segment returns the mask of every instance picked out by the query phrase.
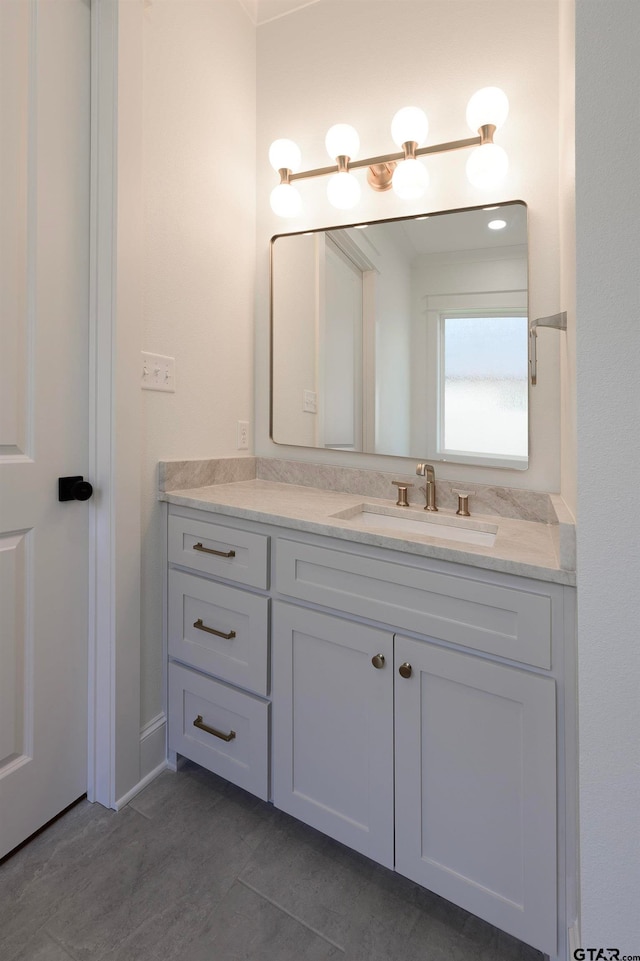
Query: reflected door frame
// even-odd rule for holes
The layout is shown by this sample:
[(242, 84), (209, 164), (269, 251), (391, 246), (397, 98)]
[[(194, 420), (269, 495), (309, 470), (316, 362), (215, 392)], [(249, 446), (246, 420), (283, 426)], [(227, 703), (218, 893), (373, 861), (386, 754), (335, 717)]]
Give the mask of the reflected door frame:
[[(375, 371), (376, 338), (375, 321), (376, 286), (377, 271), (370, 259), (343, 232), (339, 231), (332, 235), (318, 235), (316, 251), (317, 263), (316, 322), (316, 378), (320, 399), (316, 430), (316, 446), (323, 448), (347, 449), (375, 453), (375, 406), (376, 402)], [(328, 365), (324, 345), (327, 341), (328, 257), (333, 257), (335, 262), (340, 261), (360, 279), (360, 294), (359, 315), (354, 321), (354, 340), (357, 358), (354, 362), (353, 373), (353, 412), (354, 446), (326, 443), (327, 425), (325, 415), (325, 402), (327, 391)]]
[[(332, 238), (324, 238), (319, 260), (321, 282), (319, 286), (317, 325), (317, 383), (319, 388), (320, 404), (316, 442), (322, 447), (362, 451), (362, 349), (364, 273), (361, 265), (354, 261)], [(346, 361), (348, 368), (340, 372)]]

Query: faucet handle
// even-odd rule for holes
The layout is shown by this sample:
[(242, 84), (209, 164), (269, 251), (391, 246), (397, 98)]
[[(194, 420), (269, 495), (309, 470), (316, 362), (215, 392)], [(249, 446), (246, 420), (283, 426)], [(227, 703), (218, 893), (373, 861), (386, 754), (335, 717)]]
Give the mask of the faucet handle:
[(456, 512), (457, 515), (466, 516), (471, 516), (468, 507), (468, 500), (469, 496), (475, 495), (476, 491), (467, 491), (456, 489), (452, 489), (452, 492), (458, 495), (458, 508)]
[(408, 500), (407, 492), (409, 487), (413, 487), (413, 484), (402, 481), (392, 481), (392, 484), (398, 488), (398, 498), (395, 505), (405, 507), (410, 506)]

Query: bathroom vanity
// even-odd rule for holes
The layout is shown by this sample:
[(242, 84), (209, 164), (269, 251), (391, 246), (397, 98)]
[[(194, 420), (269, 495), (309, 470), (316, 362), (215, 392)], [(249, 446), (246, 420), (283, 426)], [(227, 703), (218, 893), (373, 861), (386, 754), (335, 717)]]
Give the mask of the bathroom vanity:
[[(429, 524), (421, 508), (394, 509), (391, 501), (255, 480), (164, 494), (167, 529), (167, 616), (169, 763), (175, 767), (178, 754), (188, 757), (339, 841), (441, 895), (554, 958), (562, 958), (566, 925), (567, 823), (566, 755), (573, 751), (573, 573), (560, 567), (554, 551), (551, 525), (504, 518), (461, 518), (442, 510)], [(474, 542), (473, 532), (488, 534), (491, 546)], [(403, 518), (418, 524), (417, 532), (406, 528)]]

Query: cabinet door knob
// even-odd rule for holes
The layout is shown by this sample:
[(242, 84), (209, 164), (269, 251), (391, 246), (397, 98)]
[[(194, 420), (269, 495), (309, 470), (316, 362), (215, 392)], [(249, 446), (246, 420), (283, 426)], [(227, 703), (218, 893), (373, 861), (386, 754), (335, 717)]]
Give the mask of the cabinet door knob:
[(385, 658), (383, 654), (377, 654), (372, 657), (372, 662), (373, 666), (377, 669), (382, 669), (385, 664)]
[(404, 678), (409, 678), (412, 673), (412, 666), (407, 662), (405, 662), (399, 666), (399, 674)]

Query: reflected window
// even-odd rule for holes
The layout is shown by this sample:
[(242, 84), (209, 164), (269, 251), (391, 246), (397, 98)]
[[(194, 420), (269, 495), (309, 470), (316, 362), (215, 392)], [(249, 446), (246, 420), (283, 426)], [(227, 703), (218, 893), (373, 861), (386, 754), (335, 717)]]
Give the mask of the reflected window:
[(511, 462), (528, 459), (528, 376), (527, 361), (528, 331), (527, 316), (511, 311), (509, 315), (458, 313), (441, 315), (440, 330), (440, 453), (445, 457), (462, 451)]

